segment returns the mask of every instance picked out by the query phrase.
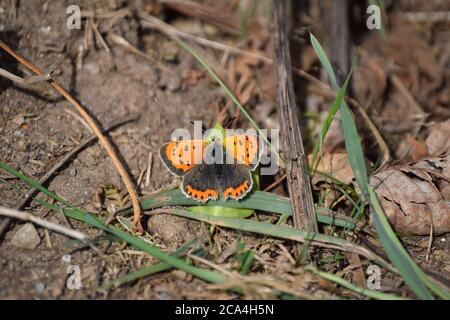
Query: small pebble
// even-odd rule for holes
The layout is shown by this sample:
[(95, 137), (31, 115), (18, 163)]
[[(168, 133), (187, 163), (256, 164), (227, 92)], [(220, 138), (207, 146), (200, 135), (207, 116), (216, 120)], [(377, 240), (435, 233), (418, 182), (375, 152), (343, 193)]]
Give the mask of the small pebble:
[(35, 285), (35, 289), (40, 293), (42, 293), (43, 292), (45, 288), (45, 284), (41, 283), (43, 282), (39, 282)]
[(70, 170), (69, 168), (69, 176), (76, 176), (77, 172), (75, 168), (71, 168)]
[(15, 246), (22, 248), (29, 249), (34, 249), (40, 244), (41, 240), (39, 235), (36, 229), (32, 223), (27, 223), (21, 227), (14, 235), (11, 241), (11, 243)]
[(69, 254), (64, 254), (61, 259), (62, 259), (63, 262), (70, 263), (71, 261), (71, 255)]
[(167, 88), (171, 91), (176, 91), (180, 89), (181, 85), (181, 80), (179, 76), (175, 75), (174, 75), (170, 77), (167, 84)]
[(95, 63), (91, 62), (89, 63), (85, 63), (83, 67), (83, 69), (87, 70), (87, 71), (93, 75), (97, 75), (100, 71), (100, 69), (98, 65)]

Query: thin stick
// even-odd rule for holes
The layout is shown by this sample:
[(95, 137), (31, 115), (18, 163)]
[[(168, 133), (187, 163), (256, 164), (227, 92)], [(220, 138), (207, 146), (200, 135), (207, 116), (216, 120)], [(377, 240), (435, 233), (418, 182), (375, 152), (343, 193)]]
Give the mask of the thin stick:
[(109, 39), (113, 41), (116, 44), (121, 46), (128, 51), (129, 51), (152, 62), (155, 66), (161, 70), (173, 75), (175, 72), (169, 68), (153, 57), (151, 55), (141, 51), (130, 43), (127, 40), (120, 36), (112, 32), (111, 31), (108, 35)]
[(450, 11), (436, 11), (434, 12), (404, 12), (400, 14), (407, 18), (407, 20), (420, 23), (422, 22), (435, 23), (443, 21), (450, 21)]
[(107, 52), (110, 53), (111, 51), (109, 47), (104, 39), (100, 33), (97, 27), (97, 25), (93, 20), (93, 18), (91, 18), (91, 22), (92, 28), (96, 37), (96, 38)]
[[(123, 180), (130, 197), (134, 211), (134, 217), (133, 221), (134, 227), (134, 233), (143, 234), (143, 230), (140, 219), (141, 217), (141, 209), (135, 188), (129, 175), (123, 166), (110, 143), (101, 132), (100, 128), (95, 123), (88, 113), (86, 111), (65, 89), (52, 79), (50, 79), (49, 84), (57, 91), (67, 99), (82, 116), (97, 136), (108, 154), (111, 158), (115, 166)], [(39, 75), (45, 74), (45, 72), (28, 61), (15, 52), (5, 43), (0, 40), (0, 47), (6, 51), (18, 61), (34, 72)]]
[(21, 211), (0, 206), (0, 215), (25, 221), (29, 221), (35, 224), (45, 228), (62, 234), (67, 236), (81, 241), (85, 241), (89, 239), (89, 237), (83, 233), (49, 221), (32, 215), (26, 212)]
[(283, 175), (267, 187), (263, 190), (265, 191), (269, 191), (276, 187), (278, 185), (283, 181), (286, 179), (286, 174), (283, 174)]
[(152, 171), (153, 155), (153, 153), (151, 152), (149, 152), (148, 163), (147, 167), (145, 183), (145, 187), (148, 187), (150, 182), (150, 179)]
[(226, 52), (243, 55), (248, 57), (260, 59), (266, 63), (272, 64), (273, 60), (261, 54), (247, 51), (234, 47), (229, 46), (218, 42), (195, 36), (178, 30), (172, 26), (166, 23), (162, 20), (150, 15), (142, 14), (142, 20), (141, 21), (143, 25), (153, 29), (157, 29), (160, 32), (169, 36), (177, 36), (184, 39), (193, 41), (201, 45), (209, 47)]
[[(81, 143), (76, 147), (69, 152), (55, 165), (42, 177), (39, 179), (38, 183), (42, 185), (48, 181), (53, 175), (57, 171), (71, 158), (76, 154), (82, 150), (88, 145), (97, 139), (97, 136), (93, 135)], [(23, 209), (30, 199), (36, 194), (37, 190), (36, 188), (32, 187), (26, 193), (20, 201), (16, 204), (15, 209), (19, 210)], [(114, 122), (105, 128), (103, 132), (107, 132), (121, 125), (137, 119), (137, 116), (130, 116), (123, 119)], [(9, 229), (12, 219), (8, 218), (5, 218), (0, 226), (0, 239), (4, 237), (5, 232)]]
[(280, 116), (280, 123), (285, 157), (286, 171), (289, 193), (291, 200), (293, 221), (296, 228), (301, 230), (317, 232), (318, 229), (310, 181), (308, 174), (308, 167), (306, 155), (304, 151), (295, 98), (292, 76), (291, 60), (289, 50), (287, 23), (287, 3), (283, 0), (273, 0), (274, 11), (274, 43), (276, 66), (276, 84), (277, 104)]

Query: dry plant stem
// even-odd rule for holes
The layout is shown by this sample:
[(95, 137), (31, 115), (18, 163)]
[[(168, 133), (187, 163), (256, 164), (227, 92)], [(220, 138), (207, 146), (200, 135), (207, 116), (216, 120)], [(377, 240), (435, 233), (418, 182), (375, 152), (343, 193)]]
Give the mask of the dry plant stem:
[(29, 221), (40, 226), (45, 228), (62, 234), (67, 236), (81, 241), (85, 241), (89, 239), (88, 236), (80, 232), (52, 222), (46, 220), (32, 215), (28, 213), (14, 209), (6, 208), (0, 206), (0, 215), (25, 221)]
[(141, 15), (143, 27), (144, 26), (151, 28), (156, 29), (160, 32), (169, 36), (176, 36), (188, 40), (193, 41), (201, 45), (215, 49), (235, 54), (238, 54), (250, 57), (259, 59), (266, 63), (273, 63), (272, 59), (269, 58), (261, 54), (247, 51), (237, 48), (226, 45), (219, 42), (214, 41), (192, 35), (178, 30), (172, 26), (157, 18), (148, 14), (142, 13)]
[(113, 41), (116, 44), (121, 46), (128, 51), (129, 51), (152, 62), (156, 67), (163, 71), (168, 73), (169, 74), (173, 75), (175, 72), (154, 58), (152, 56), (141, 51), (137, 48), (135, 47), (125, 39), (122, 37), (112, 32), (111, 31), (108, 35), (109, 39)]
[[(101, 132), (100, 128), (95, 123), (93, 120), (80, 104), (75, 100), (72, 97), (65, 89), (53, 80), (49, 80), (49, 84), (69, 101), (81, 115), (92, 129), (109, 155), (123, 180), (126, 188), (130, 196), (134, 211), (134, 217), (133, 221), (134, 227), (134, 232), (141, 234), (143, 234), (143, 229), (140, 220), (141, 214), (141, 210), (135, 188), (127, 172), (120, 161), (110, 143)], [(31, 63), (19, 55), (8, 46), (4, 42), (0, 40), (0, 47), (10, 54), (18, 61), (34, 72), (39, 75), (46, 74), (42, 70)]]
[(81, 17), (86, 18), (104, 19), (117, 18), (115, 19), (120, 18), (128, 16), (131, 16), (132, 14), (130, 10), (126, 8), (122, 9), (119, 9), (119, 10), (100, 13), (97, 13), (93, 11), (87, 10), (82, 10), (81, 15)]
[(267, 187), (263, 190), (265, 191), (269, 191), (276, 187), (277, 186), (281, 183), (286, 179), (286, 174), (283, 175)]
[(405, 17), (407, 20), (418, 23), (434, 23), (441, 22), (450, 21), (450, 11), (437, 11), (433, 12), (404, 12), (400, 14)]
[[(349, 0), (335, 0), (331, 3), (330, 21), (329, 26), (330, 30), (328, 31), (330, 35), (330, 53), (343, 75), (348, 75), (350, 64), (350, 59), (349, 59), (351, 51), (349, 25)], [(339, 82), (339, 86), (343, 85)]]
[[(76, 154), (82, 150), (88, 145), (97, 139), (97, 136), (93, 135), (81, 143), (76, 147), (69, 152), (55, 165), (42, 177), (39, 179), (38, 183), (42, 185), (46, 183), (53, 175), (56, 172), (71, 158)], [(38, 190), (32, 186), (15, 206), (15, 210), (20, 210), (24, 208), (31, 198), (35, 195)], [(137, 119), (137, 116), (130, 116), (123, 119), (116, 121), (105, 128), (104, 133), (120, 125)], [(5, 233), (9, 228), (11, 224), (12, 220), (11, 218), (5, 218), (0, 225), (0, 239), (2, 239)]]
[(285, 157), (286, 172), (289, 192), (291, 200), (294, 226), (300, 230), (318, 232), (318, 228), (315, 213), (315, 209), (312, 195), (311, 186), (308, 174), (308, 167), (306, 155), (303, 146), (300, 128), (298, 120), (298, 112), (295, 100), (295, 95), (293, 87), (291, 63), (289, 49), (287, 22), (287, 3), (283, 0), (273, 0), (274, 12), (274, 40), (276, 73), (277, 77), (275, 80), (276, 86), (277, 105), (281, 119), (280, 124)]

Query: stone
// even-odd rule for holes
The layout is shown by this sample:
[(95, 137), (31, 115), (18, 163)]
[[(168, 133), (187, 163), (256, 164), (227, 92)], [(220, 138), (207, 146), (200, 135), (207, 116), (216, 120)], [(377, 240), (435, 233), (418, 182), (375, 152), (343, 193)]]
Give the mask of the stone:
[(39, 235), (36, 229), (32, 223), (27, 223), (21, 227), (14, 235), (11, 241), (11, 243), (15, 246), (22, 248), (29, 249), (34, 249), (40, 244), (41, 240)]

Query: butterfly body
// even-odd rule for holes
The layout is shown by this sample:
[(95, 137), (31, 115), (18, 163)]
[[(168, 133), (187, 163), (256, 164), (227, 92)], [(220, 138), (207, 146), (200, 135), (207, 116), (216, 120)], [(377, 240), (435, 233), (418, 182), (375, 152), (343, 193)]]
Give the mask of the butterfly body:
[(234, 135), (221, 140), (209, 142), (205, 140), (183, 140), (170, 142), (163, 145), (160, 150), (160, 157), (167, 168), (171, 173), (184, 178), (181, 187), (186, 197), (205, 203), (209, 200), (218, 200), (218, 198), (239, 200), (246, 196), (253, 186), (252, 171), (257, 167), (259, 160), (259, 151), (258, 137), (251, 135)]

